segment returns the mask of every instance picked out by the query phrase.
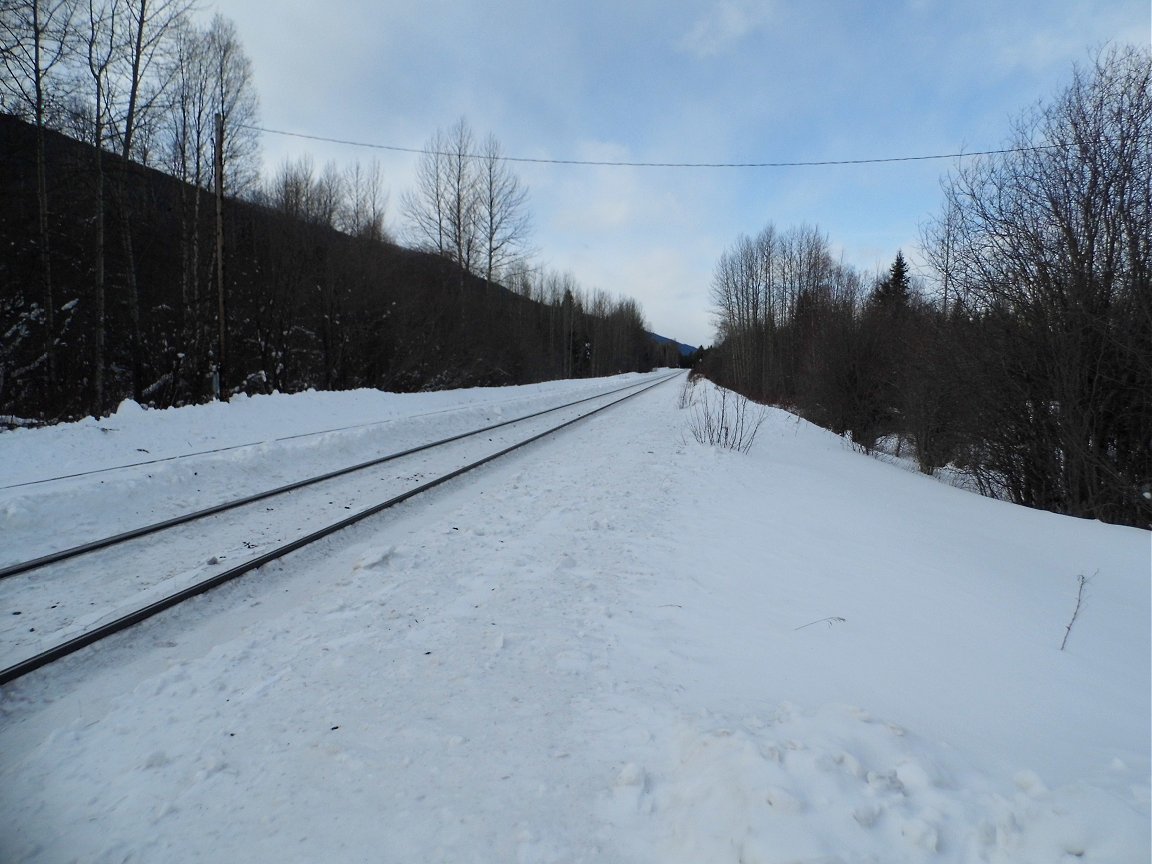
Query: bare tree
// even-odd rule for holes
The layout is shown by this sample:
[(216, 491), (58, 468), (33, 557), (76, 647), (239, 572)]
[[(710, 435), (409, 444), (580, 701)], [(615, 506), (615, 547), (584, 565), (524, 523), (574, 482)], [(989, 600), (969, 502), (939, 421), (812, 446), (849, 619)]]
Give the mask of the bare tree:
[(216, 13), (203, 36), (206, 52), (209, 79), (212, 87), (212, 105), (215, 113), (222, 118), (224, 129), (224, 145), (225, 187), (231, 195), (242, 196), (252, 190), (259, 177), (259, 137), (253, 126), (258, 121), (259, 104), (253, 80), (252, 66), (240, 42), (234, 22)]
[(945, 317), (951, 312), (953, 302), (963, 309), (967, 304), (967, 299), (956, 295), (954, 268), (956, 247), (961, 215), (958, 210), (956, 201), (949, 197), (945, 201), (943, 212), (923, 225), (921, 229), (921, 247), (926, 253), (930, 267), (935, 270), (938, 280), (941, 311)]
[(460, 265), (462, 272), (473, 272), (480, 243), (479, 227), (478, 177), (475, 165), (475, 147), (473, 134), (466, 120), (462, 117), (448, 132), (444, 139), (446, 146), (445, 176), (447, 183), (445, 188), (449, 247), (450, 256)]
[(5, 73), (0, 79), (0, 88), (5, 106), (19, 113), (32, 116), (37, 132), (36, 141), (39, 253), (44, 323), (44, 350), (49, 388), (56, 386), (56, 344), (55, 301), (51, 270), (48, 197), (45, 158), (44, 130), (50, 106), (51, 79), (57, 66), (67, 61), (72, 44), (73, 23), (78, 0), (5, 0), (0, 6), (0, 61)]
[(129, 338), (133, 397), (139, 401), (143, 396), (143, 352), (139, 292), (131, 224), (132, 215), (127, 198), (129, 162), (141, 154), (140, 161), (147, 163), (147, 148), (137, 155), (136, 143), (142, 129), (146, 129), (145, 139), (149, 136), (169, 80), (165, 72), (172, 67), (164, 63), (165, 54), (178, 30), (178, 25), (191, 7), (191, 0), (109, 0), (114, 28), (120, 28), (116, 43), (119, 50), (113, 58), (112, 74), (117, 80), (116, 88), (121, 98), (110, 105), (111, 129), (119, 145), (121, 171), (119, 187), (121, 236), (126, 262), (124, 273), (129, 322)]
[(313, 199), (315, 194), (315, 174), (311, 156), (305, 155), (295, 160), (285, 160), (276, 174), (266, 186), (264, 196), (270, 206), (293, 218), (312, 222), (315, 207)]
[(93, 372), (93, 414), (99, 414), (105, 403), (106, 337), (107, 333), (106, 310), (106, 183), (104, 154), (109, 104), (113, 101), (112, 86), (109, 71), (117, 52), (117, 37), (116, 16), (120, 9), (119, 4), (100, 5), (94, 0), (88, 0), (83, 31), (84, 52), (91, 89), (90, 130), (94, 161), (95, 209), (93, 222), (95, 232), (93, 282), (92, 368)]
[(212, 273), (200, 242), (210, 211), (204, 191), (214, 187), (215, 162), (214, 157), (215, 117), (220, 116), (224, 129), (224, 188), (233, 196), (250, 193), (259, 177), (259, 140), (251, 125), (256, 121), (257, 100), (253, 85), (250, 62), (242, 50), (232, 22), (217, 14), (204, 29), (189, 18), (177, 19), (165, 58), (169, 67), (162, 76), (167, 82), (164, 118), (164, 148), (166, 165), (171, 173), (184, 182), (180, 188), (181, 249), (182, 357), (192, 376), (196, 394), (204, 375), (211, 310), (204, 281)]
[(312, 205), (309, 215), (310, 221), (329, 227), (337, 227), (340, 221), (345, 199), (345, 186), (344, 175), (334, 161), (328, 161), (314, 183), (311, 198)]
[(471, 127), (462, 118), (446, 132), (439, 130), (426, 146), (418, 167), (416, 187), (403, 195), (402, 207), (411, 240), (417, 245), (455, 261), (464, 271), (477, 275), (490, 285), (512, 269), (525, 254), (530, 230), (530, 217), (526, 210), (527, 190), (508, 166), (497, 140), (490, 135), (478, 153)]
[(409, 241), (418, 247), (435, 253), (443, 257), (450, 257), (451, 249), (448, 209), (448, 161), (446, 136), (439, 129), (426, 146), (418, 164), (415, 188), (406, 191), (402, 197), (401, 206), (406, 222)]
[(530, 219), (526, 207), (527, 191), (502, 157), (500, 145), (494, 136), (488, 135), (479, 158), (478, 213), (483, 273), (486, 284), (490, 287), (496, 279), (501, 277), (523, 256), (530, 231)]
[(211, 64), (205, 33), (189, 19), (184, 19), (175, 29), (170, 61), (170, 105), (166, 120), (166, 161), (169, 172), (180, 180), (180, 219), (181, 353), (191, 375), (193, 393), (199, 396), (199, 378), (207, 363), (208, 342), (207, 311), (209, 307), (206, 281), (211, 271), (203, 254), (201, 239), (208, 208), (204, 190), (211, 185), (214, 166), (212, 147), (214, 128)]
[(340, 227), (347, 233), (360, 238), (381, 241), (388, 239), (384, 224), (388, 196), (382, 185), (380, 162), (374, 160), (367, 167), (356, 161), (344, 170), (345, 205), (340, 220)]
[(1072, 514), (1146, 525), (1152, 512), (1139, 490), (1152, 476), (1148, 442), (1152, 437), (1152, 112), (1152, 54), (1147, 49), (1113, 48), (1101, 52), (1091, 69), (1076, 69), (1069, 87), (1049, 104), (1042, 104), (1016, 122), (1010, 153), (971, 162), (947, 180), (945, 187), (953, 248), (936, 250), (936, 260), (948, 263), (955, 288), (968, 299), (966, 313), (976, 322), (968, 356), (983, 385), (974, 409), (978, 426), (970, 445), (976, 469), (993, 473), (1017, 502)]
[(225, 128), (224, 146), (225, 186), (232, 195), (243, 195), (259, 177), (259, 140), (251, 125), (257, 121), (258, 101), (253, 85), (250, 61), (244, 53), (232, 22), (217, 13), (206, 30), (202, 29), (188, 18), (178, 19), (173, 29), (172, 43), (166, 57), (171, 66), (164, 74), (167, 83), (167, 164), (174, 175), (188, 183), (204, 188), (212, 188), (212, 151), (215, 114), (222, 116)]
[(474, 139), (467, 121), (462, 118), (449, 131), (438, 130), (426, 146), (418, 167), (416, 188), (405, 193), (402, 204), (410, 235), (415, 244), (457, 262), (464, 272), (473, 272), (477, 254), (480, 247), (478, 185)]
[(122, 82), (119, 88), (123, 98), (117, 107), (115, 132), (121, 156), (125, 162), (138, 156), (134, 148), (139, 131), (154, 120), (155, 113), (163, 107), (161, 100), (170, 81), (166, 73), (171, 67), (164, 62), (180, 23), (192, 7), (192, 0), (109, 0), (108, 5), (120, 9), (114, 18), (121, 29), (121, 52), (116, 58), (116, 74)]
[(827, 238), (816, 228), (804, 225), (781, 232), (769, 223), (755, 238), (742, 235), (721, 257), (714, 272), (711, 295), (716, 322), (724, 344), (729, 384), (758, 399), (776, 402), (795, 402), (802, 367), (815, 349), (819, 314), (833, 302), (833, 289), (845, 271), (832, 259)]
[(54, 83), (59, 73), (72, 59), (74, 52), (75, 19), (80, 0), (0, 0), (0, 68), (4, 73), (0, 78), (0, 108), (30, 119), (40, 129), (50, 124), (51, 118), (59, 114), (64, 102), (64, 95)]
[(201, 188), (210, 186), (211, 144), (214, 124), (213, 113), (212, 83), (209, 70), (210, 64), (204, 33), (188, 18), (175, 27), (171, 54), (170, 89), (171, 105), (168, 115), (166, 166), (173, 175), (185, 183)]

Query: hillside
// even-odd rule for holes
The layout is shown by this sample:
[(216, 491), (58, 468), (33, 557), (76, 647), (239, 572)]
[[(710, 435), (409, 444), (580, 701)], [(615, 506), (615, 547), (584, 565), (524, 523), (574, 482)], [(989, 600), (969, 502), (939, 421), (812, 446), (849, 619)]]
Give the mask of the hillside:
[(674, 339), (653, 333), (649, 333), (650, 337), (659, 345), (669, 345), (677, 351), (680, 357), (687, 359), (698, 353), (703, 346), (693, 346), (679, 342)]
[[(0, 248), (6, 249), (0, 268), (0, 414), (49, 420), (110, 412), (125, 396), (158, 407), (202, 402), (214, 393), (213, 373), (219, 358), (219, 293), (216, 286), (214, 202), (211, 196), (158, 171), (102, 154), (103, 171), (96, 171), (95, 149), (56, 132), (45, 132), (49, 211), (50, 317), (39, 240), (34, 127), (0, 114)], [(226, 392), (293, 392), (308, 388), (343, 389), (368, 386), (400, 391), (516, 383), (644, 369), (678, 358), (650, 342), (634, 305), (591, 314), (576, 298), (530, 299), (479, 279), (442, 258), (386, 242), (352, 237), (269, 206), (228, 198), (224, 210), (225, 333), (224, 388)], [(97, 207), (102, 176), (104, 207)]]
[[(839, 437), (773, 409), (746, 456), (695, 443), (691, 416), (715, 391), (704, 382), (681, 395), (672, 383), (483, 471), (479, 481), (454, 483), (161, 618), (131, 634), (4, 688), (0, 698), (0, 858), (6, 860), (644, 862), (663, 864), (783, 861), (1010, 864), (1149, 860), (1149, 533), (1046, 513), (983, 498), (855, 452)], [(24, 465), (29, 476), (139, 461), (139, 448), (170, 456), (243, 441), (262, 445), (26, 489), (0, 491), (0, 529), (23, 546), (21, 525), (48, 524), (77, 495), (130, 498), (144, 509), (167, 507), (170, 487), (192, 498), (205, 484), (376, 447), (432, 411), (502, 412), (518, 399), (573, 388), (575, 381), (537, 387), (399, 396), (371, 391), (264, 396), (165, 412), (127, 404), (109, 419), (0, 434), (0, 462)], [(393, 424), (307, 439), (272, 439), (376, 419)], [(1079, 575), (1089, 578), (1083, 605), (1073, 620)], [(120, 507), (107, 507), (100, 520), (124, 519)]]

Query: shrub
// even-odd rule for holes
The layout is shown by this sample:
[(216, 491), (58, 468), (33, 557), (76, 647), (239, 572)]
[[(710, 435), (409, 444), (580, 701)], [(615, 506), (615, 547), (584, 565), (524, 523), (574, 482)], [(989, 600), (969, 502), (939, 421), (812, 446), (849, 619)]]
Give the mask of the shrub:
[(744, 453), (749, 451), (760, 427), (766, 418), (766, 409), (743, 396), (721, 388), (706, 392), (691, 405), (692, 409), (689, 428), (696, 441)]

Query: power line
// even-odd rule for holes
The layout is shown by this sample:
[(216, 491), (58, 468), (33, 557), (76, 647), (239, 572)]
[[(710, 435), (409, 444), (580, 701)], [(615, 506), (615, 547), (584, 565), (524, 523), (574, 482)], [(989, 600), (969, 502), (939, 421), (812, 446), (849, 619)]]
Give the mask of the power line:
[[(733, 169), (811, 167), (878, 164), (939, 160), (1060, 149), (1076, 145), (1070, 144), (1048, 144), (1043, 145), (941, 154), (834, 160), (763, 162), (663, 162), (588, 160), (523, 157), (499, 155), (493, 158), (505, 162), (576, 166), (698, 169)], [(367, 142), (363, 142), (294, 132), (244, 124), (240, 124), (244, 128), (264, 133), (309, 140), (402, 153), (454, 156), (459, 154)], [(463, 154), (468, 158), (482, 158), (476, 154)]]

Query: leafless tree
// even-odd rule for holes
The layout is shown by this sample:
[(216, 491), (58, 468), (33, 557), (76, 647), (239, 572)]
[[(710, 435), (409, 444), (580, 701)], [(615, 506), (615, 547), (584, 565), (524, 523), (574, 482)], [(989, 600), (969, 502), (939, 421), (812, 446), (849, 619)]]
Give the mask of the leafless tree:
[(107, 302), (106, 263), (107, 257), (105, 148), (109, 106), (113, 100), (113, 83), (109, 71), (117, 53), (117, 35), (116, 16), (120, 9), (119, 4), (102, 5), (93, 0), (88, 0), (83, 23), (83, 46), (92, 102), (86, 124), (90, 131), (94, 159), (93, 174), (95, 191), (94, 226), (95, 233), (93, 279), (92, 369), (93, 373), (93, 411), (98, 414), (105, 402), (106, 338), (107, 334), (106, 311)]
[[(140, 302), (131, 224), (133, 216), (127, 193), (130, 159), (148, 163), (152, 157), (164, 110), (168, 107), (164, 100), (176, 65), (169, 61), (169, 56), (180, 52), (180, 28), (192, 3), (186, 0), (87, 0), (76, 39), (81, 47), (77, 76), (89, 82), (70, 95), (71, 126), (93, 141), (98, 150), (111, 149), (120, 155), (118, 182), (111, 186), (119, 204), (120, 236), (124, 251), (123, 285), (128, 314), (133, 394), (138, 400), (143, 393)], [(97, 154), (98, 245), (102, 248), (105, 189), (105, 162), (102, 152)], [(101, 337), (97, 337), (94, 362), (103, 369)], [(97, 296), (103, 297), (103, 277), (98, 277)], [(97, 299), (97, 318), (102, 318), (103, 301)], [(102, 388), (102, 372), (96, 371), (98, 393)]]
[(827, 238), (816, 228), (804, 225), (780, 232), (770, 223), (754, 238), (742, 235), (721, 257), (714, 272), (711, 295), (715, 318), (725, 346), (725, 356), (731, 378), (729, 383), (761, 400), (787, 403), (795, 399), (797, 383), (805, 357), (815, 349), (814, 338), (817, 310), (831, 304), (833, 287), (843, 278), (844, 269), (833, 260)]
[(328, 161), (315, 181), (311, 197), (312, 205), (309, 220), (328, 227), (337, 227), (340, 222), (345, 200), (345, 176), (334, 161)]
[(468, 123), (462, 118), (449, 131), (438, 130), (426, 146), (418, 167), (416, 188), (404, 194), (402, 206), (411, 239), (416, 245), (454, 261), (466, 272), (472, 272), (480, 245), (478, 183), (474, 138)]
[(313, 221), (315, 188), (315, 173), (311, 156), (305, 155), (295, 160), (287, 159), (283, 162), (275, 175), (267, 182), (264, 193), (264, 198), (270, 206), (291, 217), (304, 221)]
[(203, 372), (206, 358), (208, 293), (206, 281), (212, 270), (202, 256), (202, 228), (209, 210), (204, 191), (211, 186), (214, 169), (213, 149), (214, 126), (212, 64), (205, 34), (191, 19), (184, 19), (175, 29), (170, 59), (173, 67), (170, 73), (170, 104), (166, 125), (166, 161), (169, 172), (180, 180), (181, 322), (183, 356), (194, 375)]
[(225, 187), (230, 195), (246, 196), (259, 178), (259, 137), (253, 126), (258, 121), (259, 103), (254, 83), (251, 62), (243, 49), (233, 21), (216, 13), (203, 35), (206, 51), (208, 79), (212, 88), (212, 108), (222, 118), (224, 129), (224, 147), (223, 154)]
[(224, 190), (233, 197), (250, 193), (259, 177), (259, 141), (252, 125), (256, 121), (258, 105), (252, 80), (251, 67), (231, 21), (217, 14), (203, 29), (189, 17), (179, 18), (174, 25), (170, 46), (165, 52), (167, 91), (163, 121), (163, 148), (168, 171), (181, 180), (181, 240), (182, 354), (192, 376), (198, 380), (204, 373), (213, 305), (203, 283), (212, 271), (203, 254), (201, 239), (210, 211), (203, 191), (214, 187), (215, 116), (220, 115), (224, 129)]
[(197, 188), (207, 188), (211, 185), (212, 141), (214, 123), (211, 66), (204, 33), (191, 19), (185, 19), (175, 28), (171, 58), (170, 85), (171, 107), (168, 113), (166, 167), (178, 179)]
[(526, 209), (527, 191), (509, 167), (495, 138), (490, 135), (478, 153), (474, 136), (466, 120), (461, 119), (446, 132), (439, 130), (426, 146), (418, 167), (416, 187), (403, 195), (402, 207), (410, 239), (417, 245), (455, 261), (464, 271), (477, 275), (490, 285), (502, 277), (525, 255), (530, 229), (530, 218)]
[(346, 198), (339, 226), (347, 233), (360, 238), (379, 241), (388, 239), (384, 223), (388, 198), (387, 192), (383, 189), (380, 164), (375, 160), (365, 167), (358, 160), (345, 168), (343, 184)]
[(49, 222), (49, 205), (45, 161), (44, 133), (47, 117), (52, 107), (51, 80), (58, 66), (66, 62), (73, 46), (73, 26), (78, 0), (4, 0), (0, 5), (0, 63), (5, 73), (0, 78), (0, 96), (3, 106), (16, 113), (32, 117), (37, 130), (36, 150), (38, 210), (38, 240), (44, 322), (44, 353), (49, 388), (56, 386), (56, 345), (55, 300), (51, 269)]
[(936, 261), (946, 262), (978, 340), (967, 354), (983, 384), (975, 407), (979, 428), (970, 444), (977, 469), (994, 472), (1015, 501), (1083, 516), (1147, 525), (1151, 511), (1139, 492), (1152, 475), (1152, 287), (1152, 55), (1147, 49), (1111, 48), (1101, 52), (1090, 69), (1076, 69), (1070, 85), (1055, 100), (1038, 106), (1016, 122), (1011, 143), (1014, 153), (971, 161), (946, 181), (945, 192), (952, 249), (935, 248)]
[(446, 147), (444, 164), (446, 183), (444, 188), (449, 242), (449, 254), (460, 266), (463, 272), (474, 272), (480, 241), (478, 186), (479, 182), (475, 159), (475, 140), (470, 127), (465, 119), (461, 118), (448, 132), (442, 141)]
[(526, 245), (530, 232), (530, 219), (526, 207), (527, 191), (502, 157), (501, 147), (494, 136), (489, 135), (479, 156), (478, 211), (483, 273), (486, 284), (490, 286), (507, 272), (526, 252)]
[(0, 98), (0, 107), (9, 112), (31, 119), (39, 129), (51, 125), (52, 117), (60, 113), (64, 100), (63, 88), (55, 85), (55, 80), (72, 59), (75, 53), (74, 36), (79, 0), (0, 0)]
[[(122, 98), (116, 106), (114, 131), (122, 159), (126, 161), (140, 156), (135, 148), (140, 131), (156, 120), (156, 115), (164, 106), (161, 100), (168, 86), (170, 65), (165, 62), (180, 24), (192, 7), (192, 0), (106, 0), (119, 32), (120, 53), (115, 59), (115, 74), (120, 80), (119, 91)], [(146, 157), (138, 160), (148, 162)]]
[(212, 188), (212, 155), (215, 115), (221, 115), (225, 128), (224, 144), (225, 188), (233, 195), (244, 195), (258, 177), (259, 140), (252, 126), (258, 118), (258, 101), (252, 80), (251, 63), (244, 53), (232, 22), (217, 13), (205, 30), (187, 18), (178, 19), (173, 29), (171, 46), (166, 54), (170, 67), (164, 74), (167, 83), (167, 164), (174, 175), (194, 186)]
[(943, 211), (939, 216), (930, 219), (921, 227), (921, 247), (927, 255), (929, 264), (935, 271), (938, 280), (941, 311), (945, 317), (951, 312), (953, 302), (962, 309), (968, 305), (967, 298), (956, 296), (954, 266), (957, 238), (961, 215), (957, 209), (957, 202), (950, 197), (946, 199)]
[(408, 239), (413, 245), (445, 257), (450, 257), (452, 248), (448, 211), (448, 161), (446, 136), (439, 130), (426, 146), (418, 164), (415, 188), (406, 191), (402, 196), (401, 205), (403, 215), (406, 221)]

